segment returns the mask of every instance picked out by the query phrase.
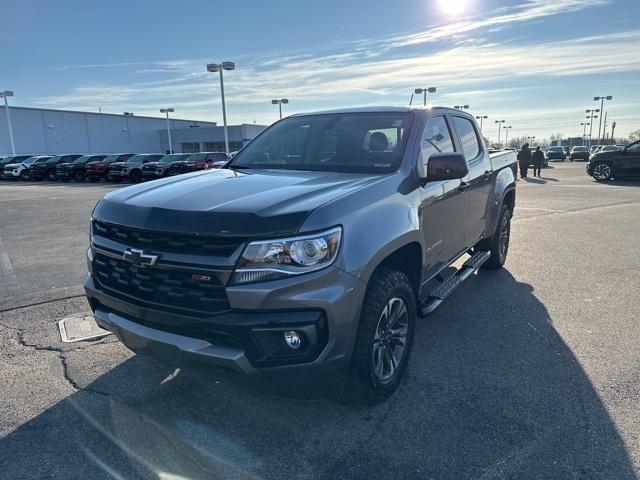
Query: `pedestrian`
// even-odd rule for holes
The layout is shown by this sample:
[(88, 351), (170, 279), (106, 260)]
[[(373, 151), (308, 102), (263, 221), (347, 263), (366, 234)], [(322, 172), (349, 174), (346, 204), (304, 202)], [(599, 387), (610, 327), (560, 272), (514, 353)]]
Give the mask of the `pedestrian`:
[(536, 150), (533, 154), (532, 158), (533, 168), (533, 173), (534, 177), (540, 178), (541, 169), (544, 163), (544, 154), (541, 150), (537, 145)]
[(527, 178), (528, 168), (531, 163), (532, 157), (531, 151), (529, 148), (529, 144), (525, 142), (517, 156), (520, 169), (520, 174), (521, 178)]

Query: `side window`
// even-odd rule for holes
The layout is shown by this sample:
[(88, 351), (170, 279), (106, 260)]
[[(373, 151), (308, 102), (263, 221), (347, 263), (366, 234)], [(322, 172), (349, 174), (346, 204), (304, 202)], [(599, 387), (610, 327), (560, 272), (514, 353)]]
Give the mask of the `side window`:
[(428, 120), (422, 135), (420, 145), (422, 161), (425, 166), (430, 156), (437, 153), (451, 152), (455, 151), (448, 126), (444, 116), (437, 116)]
[(472, 122), (466, 118), (454, 116), (454, 122), (462, 144), (463, 152), (467, 161), (472, 160), (477, 157), (480, 152), (480, 141), (474, 127)]

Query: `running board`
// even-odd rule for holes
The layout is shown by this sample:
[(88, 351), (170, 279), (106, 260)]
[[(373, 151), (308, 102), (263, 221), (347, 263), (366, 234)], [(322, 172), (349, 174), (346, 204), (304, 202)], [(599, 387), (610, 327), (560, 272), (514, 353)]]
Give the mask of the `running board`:
[(421, 317), (426, 317), (435, 311), (454, 290), (458, 287), (468, 278), (477, 271), (480, 266), (490, 258), (490, 251), (477, 251), (463, 264), (461, 268), (452, 275), (443, 280), (436, 288), (432, 290), (419, 307), (418, 312)]

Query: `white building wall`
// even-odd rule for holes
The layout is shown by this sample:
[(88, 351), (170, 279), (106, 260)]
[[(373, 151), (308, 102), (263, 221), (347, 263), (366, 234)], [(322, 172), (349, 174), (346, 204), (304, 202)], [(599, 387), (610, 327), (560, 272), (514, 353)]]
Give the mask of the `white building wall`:
[[(134, 153), (163, 152), (169, 148), (161, 144), (161, 131), (166, 132), (166, 118), (160, 118), (93, 113), (18, 107), (9, 107), (17, 154), (107, 153), (128, 152)], [(5, 108), (0, 107), (0, 154), (10, 154), (11, 150)], [(194, 125), (205, 127), (216, 126), (215, 122), (206, 122), (172, 119), (171, 128), (182, 129)]]

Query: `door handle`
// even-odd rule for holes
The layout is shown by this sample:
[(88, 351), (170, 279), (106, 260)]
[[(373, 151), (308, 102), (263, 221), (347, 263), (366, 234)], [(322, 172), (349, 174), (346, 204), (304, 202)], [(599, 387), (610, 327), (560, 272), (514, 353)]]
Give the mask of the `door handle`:
[(492, 171), (488, 171), (488, 170), (483, 173), (483, 178), (485, 179), (489, 179), (491, 177)]
[(460, 185), (458, 186), (458, 190), (462, 192), (463, 191), (469, 186), (469, 183), (465, 182), (466, 181), (461, 181)]

